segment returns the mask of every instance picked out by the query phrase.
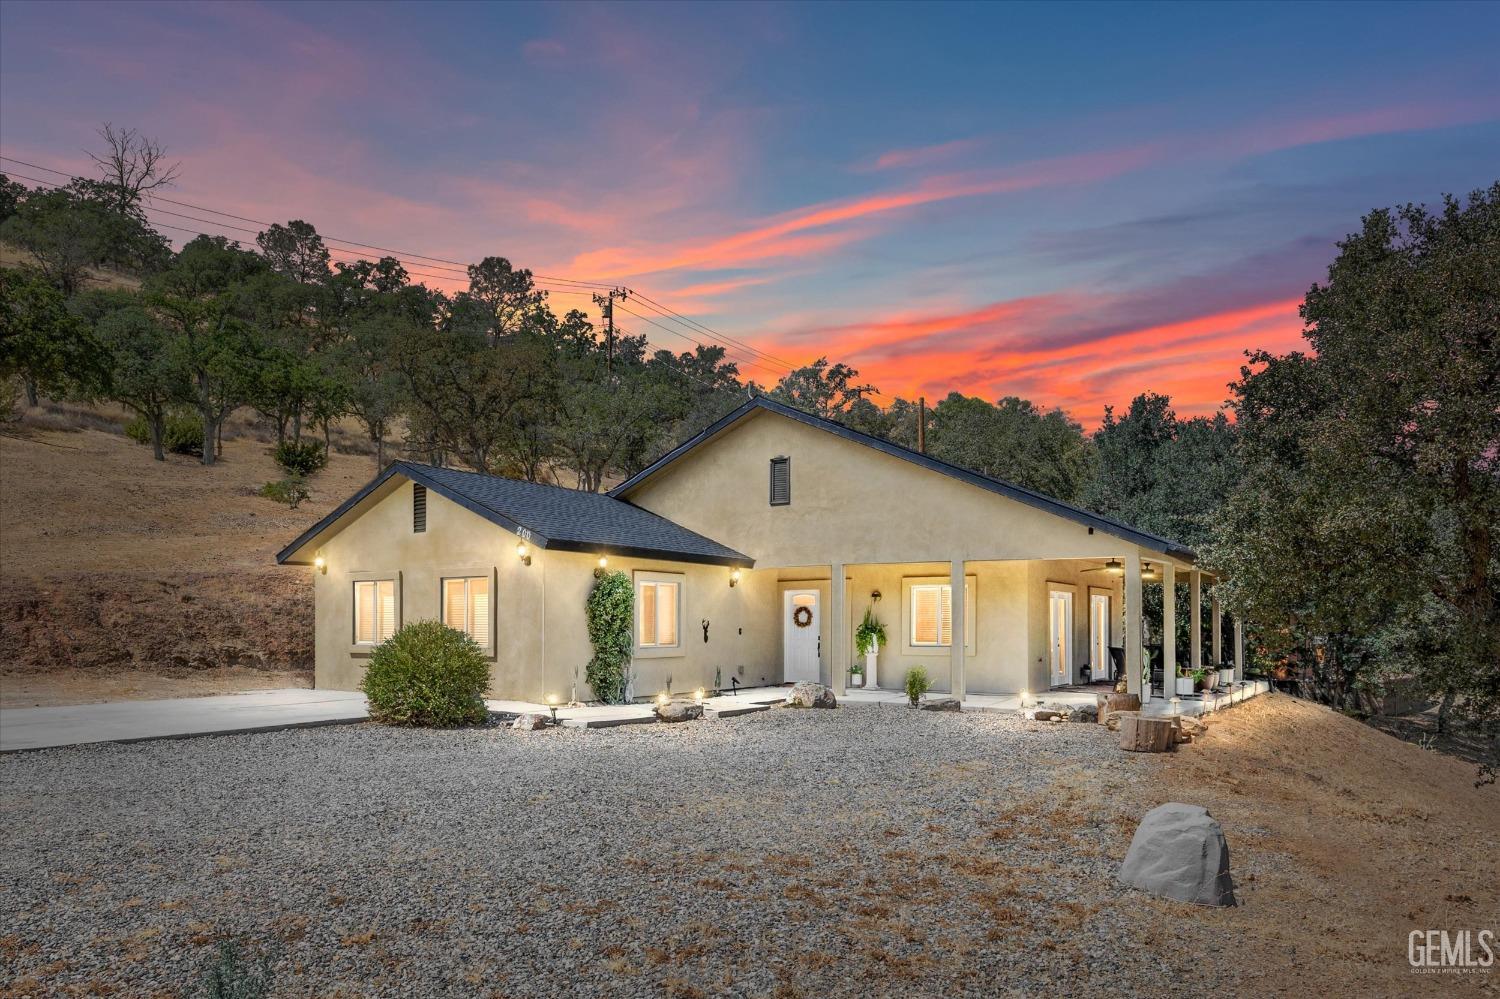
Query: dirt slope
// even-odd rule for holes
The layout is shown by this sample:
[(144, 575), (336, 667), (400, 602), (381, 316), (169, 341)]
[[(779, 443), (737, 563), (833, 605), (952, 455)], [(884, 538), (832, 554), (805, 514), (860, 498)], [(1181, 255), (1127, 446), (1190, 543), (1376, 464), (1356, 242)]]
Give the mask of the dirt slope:
[[(1160, 759), (1162, 781), (1156, 798), (1141, 802), (1142, 809), (1171, 800), (1202, 804), (1224, 825), (1241, 906), (1233, 910), (1194, 910), (1197, 920), (1222, 928), (1224, 946), (1238, 951), (1257, 993), (1293, 995), (1455, 995), (1500, 993), (1500, 966), (1486, 974), (1426, 975), (1413, 973), (1406, 955), (1411, 930), (1500, 928), (1500, 788), (1474, 788), (1475, 765), (1408, 744), (1327, 709), (1280, 694), (1242, 704), (1213, 717), (1206, 740)], [(1180, 907), (1162, 906), (1164, 932), (1181, 914)]]
[(120, 682), (124, 674), (153, 678), (138, 696), (165, 696), (176, 691), (162, 678), (182, 678), (184, 693), (214, 693), (216, 673), (232, 688), (305, 682), (312, 665), (312, 600), (308, 570), (274, 565), (274, 552), (364, 484), (374, 472), (370, 457), (334, 454), (329, 466), (312, 480), (313, 498), (294, 512), (254, 494), (262, 483), (278, 476), (265, 444), (248, 438), (226, 441), (223, 462), (209, 469), (182, 455), (155, 463), (148, 450), (115, 434), (90, 429), (76, 432), (28, 432), (25, 439), (0, 435), (0, 702), (11, 706), (131, 695), (132, 682)]

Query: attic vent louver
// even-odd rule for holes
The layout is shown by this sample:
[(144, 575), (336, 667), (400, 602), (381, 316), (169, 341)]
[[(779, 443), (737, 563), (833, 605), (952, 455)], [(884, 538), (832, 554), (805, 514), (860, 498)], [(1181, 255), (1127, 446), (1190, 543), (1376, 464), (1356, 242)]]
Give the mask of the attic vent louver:
[(413, 484), (413, 533), (420, 533), (425, 532), (427, 519), (427, 490), (425, 486), (420, 484)]
[(770, 505), (790, 505), (790, 478), (789, 457), (773, 457), (770, 462)]

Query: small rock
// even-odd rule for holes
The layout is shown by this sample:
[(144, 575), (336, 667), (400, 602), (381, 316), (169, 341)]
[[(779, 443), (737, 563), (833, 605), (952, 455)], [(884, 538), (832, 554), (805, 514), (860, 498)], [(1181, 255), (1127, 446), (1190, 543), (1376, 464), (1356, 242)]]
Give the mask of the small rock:
[(1213, 906), (1236, 906), (1229, 869), (1229, 852), (1220, 824), (1201, 806), (1170, 802), (1147, 812), (1136, 832), (1119, 874), (1120, 882), (1151, 893), (1180, 901)]
[(532, 731), (543, 729), (548, 726), (548, 718), (544, 715), (532, 713), (524, 713), (517, 716), (512, 722), (510, 726), (513, 730)]
[(702, 704), (674, 701), (654, 708), (654, 714), (659, 721), (669, 723), (683, 722), (701, 719), (704, 713)]
[(1055, 708), (1040, 706), (1034, 708), (1025, 710), (1022, 716), (1028, 720), (1041, 721), (1052, 721), (1062, 717), (1062, 713)]
[(920, 709), (925, 711), (948, 712), (957, 712), (961, 710), (961, 704), (959, 699), (948, 697), (942, 698), (924, 698), (919, 705)]
[(837, 703), (833, 691), (827, 686), (812, 682), (797, 682), (789, 691), (783, 703), (786, 707), (803, 708), (835, 708)]

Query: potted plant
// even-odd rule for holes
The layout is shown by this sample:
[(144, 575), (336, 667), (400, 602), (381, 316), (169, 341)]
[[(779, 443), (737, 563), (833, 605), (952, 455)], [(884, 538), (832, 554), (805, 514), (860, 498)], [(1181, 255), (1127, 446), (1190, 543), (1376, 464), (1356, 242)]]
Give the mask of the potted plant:
[(864, 686), (864, 680), (863, 667), (857, 662), (850, 666), (849, 671), (848, 686), (852, 688), (859, 688)]
[(1175, 693), (1179, 696), (1190, 695), (1196, 690), (1196, 682), (1193, 674), (1181, 674), (1176, 677), (1176, 682)]
[(1194, 691), (1203, 691), (1207, 689), (1209, 685), (1207, 681), (1208, 673), (1204, 668), (1199, 668), (1192, 671), (1191, 677)]
[(868, 686), (877, 686), (876, 676), (877, 660), (880, 647), (886, 643), (886, 632), (883, 624), (873, 617), (872, 606), (868, 606), (865, 613), (855, 632), (856, 653), (865, 660), (863, 672), (868, 678)]
[(931, 684), (925, 669), (922, 665), (909, 668), (905, 676), (905, 692), (908, 698), (910, 706), (914, 708), (919, 706), (921, 698), (930, 688)]

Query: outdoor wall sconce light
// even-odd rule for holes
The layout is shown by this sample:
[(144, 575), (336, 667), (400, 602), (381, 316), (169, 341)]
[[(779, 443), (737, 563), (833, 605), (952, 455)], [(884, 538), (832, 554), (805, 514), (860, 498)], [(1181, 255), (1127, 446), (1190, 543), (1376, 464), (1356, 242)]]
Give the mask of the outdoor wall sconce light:
[(326, 574), (327, 564), (325, 558), (320, 555), (315, 557), (313, 564), (316, 571), (321, 574)]
[(882, 595), (880, 590), (876, 589), (871, 592), (870, 596), (872, 603), (877, 603), (881, 601)]
[(548, 694), (547, 699), (548, 708), (551, 714), (552, 724), (555, 728), (558, 724), (557, 712), (558, 710), (558, 697), (554, 694)]
[(608, 558), (604, 555), (600, 555), (597, 562), (598, 568), (602, 570), (607, 568), (608, 564)]
[(731, 571), (729, 578), (729, 584), (731, 588), (735, 587), (741, 578), (741, 571), (737, 568)]
[(532, 558), (530, 554), (528, 545), (523, 541), (517, 544), (516, 549), (516, 553), (522, 564), (529, 566), (532, 562)]

